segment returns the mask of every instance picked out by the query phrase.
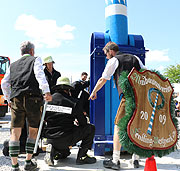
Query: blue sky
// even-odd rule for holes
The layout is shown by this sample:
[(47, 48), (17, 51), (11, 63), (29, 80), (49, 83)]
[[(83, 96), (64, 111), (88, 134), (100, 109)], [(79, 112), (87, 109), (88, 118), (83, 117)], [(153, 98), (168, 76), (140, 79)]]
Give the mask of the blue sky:
[[(105, 0), (33, 0), (29, 1), (25, 0), (12, 1), (8, 0), (4, 1), (0, 0), (0, 19), (1, 23), (0, 32), (0, 55), (9, 56), (12, 62), (20, 58), (20, 51), (19, 46), (22, 41), (29, 40), (36, 44), (35, 54), (42, 57), (51, 54), (55, 62), (55, 69), (59, 70), (63, 76), (72, 76), (73, 80), (75, 80), (79, 78), (82, 71), (85, 71), (89, 73), (90, 65), (89, 55), (90, 43), (90, 37), (93, 32), (105, 32)], [(145, 46), (149, 51), (146, 56), (146, 66), (150, 69), (159, 69), (162, 73), (164, 68), (170, 65), (175, 65), (180, 63), (179, 52), (180, 42), (180, 14), (179, 10), (180, 4), (179, 0), (166, 1), (162, 0), (127, 0), (128, 20), (128, 33), (142, 35), (144, 39)]]

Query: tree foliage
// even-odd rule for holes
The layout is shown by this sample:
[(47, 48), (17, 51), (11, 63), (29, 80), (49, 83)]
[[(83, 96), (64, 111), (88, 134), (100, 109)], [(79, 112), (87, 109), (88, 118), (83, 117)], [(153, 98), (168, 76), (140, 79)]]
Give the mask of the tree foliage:
[(173, 65), (168, 66), (170, 67), (165, 68), (164, 76), (168, 78), (171, 83), (180, 83), (180, 64), (179, 64), (175, 66)]

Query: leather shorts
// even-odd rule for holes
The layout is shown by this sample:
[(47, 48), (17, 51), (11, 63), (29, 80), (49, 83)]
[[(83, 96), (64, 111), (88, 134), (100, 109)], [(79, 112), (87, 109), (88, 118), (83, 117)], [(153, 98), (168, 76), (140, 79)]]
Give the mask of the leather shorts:
[(11, 128), (20, 127), (22, 128), (24, 125), (25, 119), (27, 119), (28, 126), (34, 128), (38, 128), (42, 112), (42, 110), (43, 100), (41, 96), (35, 95), (28, 93), (26, 94), (22, 94), (18, 96), (11, 99)]
[(114, 123), (116, 126), (118, 124), (119, 120), (125, 116), (125, 100), (126, 102), (124, 95), (122, 98), (119, 106), (117, 112)]

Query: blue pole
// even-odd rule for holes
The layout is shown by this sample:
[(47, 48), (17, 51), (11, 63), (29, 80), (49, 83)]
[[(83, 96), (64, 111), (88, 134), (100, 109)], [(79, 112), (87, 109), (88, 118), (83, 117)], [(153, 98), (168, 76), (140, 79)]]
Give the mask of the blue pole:
[(106, 33), (108, 33), (110, 37), (111, 41), (112, 41), (119, 45), (128, 45), (128, 32), (127, 15), (127, 1), (125, 0), (105, 0), (106, 7), (105, 8), (106, 29)]

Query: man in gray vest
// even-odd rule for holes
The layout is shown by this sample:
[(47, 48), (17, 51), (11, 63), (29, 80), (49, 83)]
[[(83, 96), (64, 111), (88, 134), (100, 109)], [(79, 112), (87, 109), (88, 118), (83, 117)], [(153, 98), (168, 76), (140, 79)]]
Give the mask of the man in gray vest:
[[(89, 99), (94, 100), (97, 98), (97, 93), (103, 86), (106, 82), (108, 80), (110, 80), (112, 75), (114, 76), (115, 83), (118, 90), (119, 96), (121, 95), (122, 91), (118, 84), (118, 81), (122, 71), (126, 71), (130, 72), (133, 67), (134, 67), (138, 70), (141, 68), (147, 69), (145, 67), (139, 59), (139, 58), (131, 54), (125, 54), (120, 52), (117, 44), (113, 42), (108, 42), (103, 49), (104, 52), (107, 57), (108, 61), (105, 68), (101, 78), (98, 80), (91, 94)], [(124, 116), (125, 112), (125, 100), (124, 96), (123, 96), (120, 103), (115, 119), (114, 135), (113, 142), (113, 159), (111, 160), (105, 160), (103, 163), (105, 168), (110, 168), (115, 170), (119, 170), (120, 168), (120, 153), (121, 145), (119, 142), (119, 138), (118, 133), (119, 129), (117, 125), (119, 120)], [(133, 163), (135, 168), (139, 167), (138, 157), (137, 155), (133, 155)]]
[(40, 121), (43, 98), (42, 93), (44, 96), (44, 100), (49, 101), (53, 100), (51, 96), (49, 86), (44, 73), (41, 58), (39, 57), (34, 57), (34, 46), (30, 41), (26, 41), (22, 43), (20, 48), (22, 57), (18, 60), (10, 65), (10, 69), (6, 72), (5, 76), (2, 81), (2, 90), (5, 98), (8, 102), (11, 109), (11, 135), (9, 145), (9, 152), (11, 157), (12, 165), (12, 171), (20, 171), (17, 158), (20, 150), (20, 146), (19, 137), (20, 137), (22, 128), (24, 125), (25, 118), (27, 120), (29, 128), (29, 135), (26, 142), (26, 160), (24, 170), (33, 170), (37, 168), (37, 164), (31, 160), (33, 153), (36, 138), (39, 124)]

